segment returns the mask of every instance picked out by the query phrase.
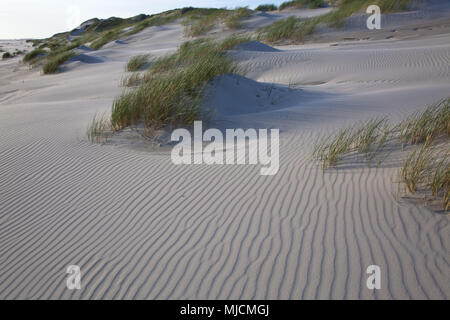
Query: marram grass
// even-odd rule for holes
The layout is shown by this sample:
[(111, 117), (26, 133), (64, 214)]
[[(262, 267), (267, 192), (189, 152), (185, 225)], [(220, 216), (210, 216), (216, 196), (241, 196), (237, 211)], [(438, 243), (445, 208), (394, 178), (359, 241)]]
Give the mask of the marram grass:
[(318, 138), (313, 149), (313, 158), (321, 163), (322, 168), (336, 167), (343, 158), (351, 154), (361, 154), (370, 162), (379, 154), (388, 143), (395, 144), (402, 150), (405, 145), (416, 146), (414, 150), (408, 154), (399, 170), (399, 184), (405, 186), (406, 192), (411, 194), (420, 193), (437, 200), (442, 201), (442, 207), (447, 212), (450, 208), (449, 200), (450, 191), (450, 97), (426, 108), (424, 111), (416, 113), (402, 121), (398, 125), (392, 126), (388, 123), (386, 118), (375, 118), (360, 124), (344, 128), (333, 134)]
[(181, 45), (175, 53), (155, 59), (146, 72), (140, 72), (122, 79), (122, 85), (129, 87), (113, 102), (111, 117), (111, 124), (115, 131), (138, 123), (143, 123), (145, 127), (156, 129), (169, 125), (174, 127), (191, 125), (194, 120), (207, 119), (207, 112), (201, 106), (205, 87), (214, 77), (238, 72), (237, 66), (225, 52), (250, 39), (238, 37), (231, 37), (219, 42), (206, 39), (200, 39), (186, 42)]

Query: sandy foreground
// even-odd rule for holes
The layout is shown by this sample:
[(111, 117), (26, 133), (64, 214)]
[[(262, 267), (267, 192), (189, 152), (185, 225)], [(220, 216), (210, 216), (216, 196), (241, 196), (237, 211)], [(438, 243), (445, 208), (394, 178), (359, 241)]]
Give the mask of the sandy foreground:
[[(341, 40), (341, 35), (315, 43), (273, 48), (254, 42), (230, 53), (248, 70), (247, 78), (224, 77), (215, 83), (215, 90), (209, 102), (219, 109), (216, 125), (231, 128), (280, 128), (280, 168), (276, 176), (260, 176), (259, 166), (245, 165), (218, 166), (198, 165), (173, 165), (168, 150), (149, 150), (142, 141), (120, 138), (103, 145), (88, 142), (85, 134), (88, 123), (94, 114), (109, 111), (113, 100), (122, 90), (119, 84), (128, 58), (148, 52), (155, 56), (174, 51), (183, 40), (183, 26), (176, 24), (151, 28), (96, 51), (83, 51), (80, 58), (66, 64), (62, 73), (46, 76), (19, 63), (19, 58), (0, 62), (0, 299), (7, 299), (242, 299), (450, 299), (450, 217), (398, 196), (397, 173), (402, 159), (393, 159), (379, 167), (354, 163), (324, 172), (309, 158), (315, 137), (350, 123), (376, 116), (388, 116), (394, 122), (409, 114), (450, 95), (450, 31), (437, 28), (450, 19), (428, 20), (427, 31), (415, 30), (402, 20), (397, 26), (403, 37), (398, 38), (379, 33), (376, 39)], [(82, 289), (70, 291), (66, 287), (66, 267), (72, 264), (80, 265), (82, 274)], [(368, 290), (366, 268), (370, 265), (380, 265), (382, 290)], [(249, 22), (259, 26), (266, 17), (260, 16)], [(396, 20), (391, 20), (386, 34), (396, 26)]]

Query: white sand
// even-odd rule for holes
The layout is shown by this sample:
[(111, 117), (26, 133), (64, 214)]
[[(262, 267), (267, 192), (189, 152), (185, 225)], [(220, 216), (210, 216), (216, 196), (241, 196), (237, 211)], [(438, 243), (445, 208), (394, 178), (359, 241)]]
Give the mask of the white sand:
[[(211, 299), (217, 298), (274, 299), (391, 299), (450, 298), (450, 217), (397, 197), (396, 175), (400, 162), (395, 160), (379, 168), (351, 164), (325, 173), (308, 159), (316, 135), (374, 115), (391, 115), (392, 121), (450, 95), (450, 33), (409, 40), (363, 41), (332, 46), (328, 43), (283, 47), (271, 51), (260, 45), (250, 45), (231, 53), (249, 70), (248, 79), (225, 77), (217, 81), (215, 94), (210, 98), (210, 104), (217, 104), (222, 127), (281, 128), (280, 169), (276, 176), (260, 176), (258, 166), (174, 166), (166, 152), (139, 151), (122, 144), (92, 144), (86, 141), (85, 128), (95, 112), (109, 111), (114, 97), (123, 90), (118, 86), (126, 61), (132, 56), (143, 53), (158, 55), (174, 50), (183, 40), (183, 26), (174, 24), (162, 27), (153, 27), (120, 42), (110, 44), (95, 52), (83, 51), (82, 59), (68, 63), (61, 74), (44, 76), (14, 61), (0, 61), (0, 298), (55, 299), (130, 299), (134, 298)], [(66, 290), (66, 267), (72, 264), (80, 265), (82, 274), (82, 290)], [(382, 289), (373, 291), (366, 289), (366, 267), (373, 264), (380, 265), (382, 273)], [(264, 101), (257, 97), (268, 84), (254, 82), (276, 83), (274, 93)]]

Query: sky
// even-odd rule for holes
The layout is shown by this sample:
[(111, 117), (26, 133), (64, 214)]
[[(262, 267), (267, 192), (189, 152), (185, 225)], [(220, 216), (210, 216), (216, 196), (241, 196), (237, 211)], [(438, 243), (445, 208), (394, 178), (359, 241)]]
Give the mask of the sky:
[(112, 16), (127, 18), (143, 13), (148, 14), (157, 13), (171, 9), (189, 6), (200, 7), (234, 8), (238, 6), (247, 6), (252, 9), (260, 4), (269, 3), (279, 4), (287, 0), (75, 0), (1, 0), (0, 9), (0, 39), (47, 38), (57, 33), (71, 30), (90, 18), (108, 18)]

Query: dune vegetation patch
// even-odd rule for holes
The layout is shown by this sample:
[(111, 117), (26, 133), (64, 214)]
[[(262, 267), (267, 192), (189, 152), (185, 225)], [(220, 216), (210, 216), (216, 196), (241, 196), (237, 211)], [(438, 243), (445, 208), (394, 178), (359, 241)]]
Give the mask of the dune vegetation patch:
[(60, 65), (61, 65), (74, 55), (75, 55), (75, 52), (71, 51), (67, 51), (58, 54), (47, 57), (47, 58), (42, 70), (44, 74), (49, 74), (56, 73), (58, 70)]
[(86, 45), (95, 50), (102, 48), (105, 44), (123, 37), (129, 36), (139, 32), (148, 27), (166, 24), (172, 22), (181, 17), (181, 13), (182, 9), (176, 9), (149, 16), (143, 14), (133, 17), (124, 19), (115, 17), (101, 20), (99, 19), (90, 19), (91, 24), (81, 31), (73, 36), (71, 32), (66, 32), (58, 34), (46, 39), (30, 40), (37, 49), (50, 49), (48, 51), (60, 53), (65, 51), (69, 51), (82, 45)]
[(230, 29), (238, 29), (242, 28), (242, 20), (251, 16), (252, 11), (250, 10), (246, 7), (240, 7), (242, 8), (237, 8), (224, 19), (224, 22), (226, 26)]
[(111, 31), (106, 31), (102, 33), (99, 37), (90, 44), (89, 47), (95, 50), (97, 50), (104, 46), (106, 44), (119, 38), (121, 33), (120, 34), (120, 30), (109, 30)]
[(319, 161), (324, 169), (331, 167), (337, 167), (344, 158), (361, 155), (369, 162), (378, 157), (378, 166), (389, 156), (389, 152), (384, 152), (386, 146), (395, 147), (403, 152), (407, 152), (405, 146), (414, 147), (412, 152), (407, 155), (399, 173), (399, 186), (405, 186), (406, 192), (413, 194), (420, 192), (427, 199), (441, 199), (444, 210), (449, 211), (450, 182), (450, 97), (428, 107), (422, 112), (415, 113), (396, 125), (390, 125), (386, 118), (371, 119), (366, 122), (344, 128), (330, 135), (319, 137), (314, 145), (312, 156), (314, 160)]
[(213, 8), (211, 9), (193, 8), (185, 13), (183, 23), (185, 26), (185, 36), (197, 37), (205, 34), (210, 31), (216, 26), (222, 23), (229, 29), (238, 29), (242, 27), (242, 20), (251, 16), (252, 11), (246, 7), (240, 7), (232, 10), (224, 9), (217, 9)]
[(206, 115), (200, 106), (203, 96), (205, 85), (217, 76), (225, 74), (236, 73), (237, 69), (236, 65), (226, 53), (231, 47), (248, 40), (234, 37), (221, 42), (217, 42), (206, 39), (200, 39), (183, 43), (175, 53), (170, 55), (161, 57), (153, 61), (148, 71), (133, 81), (140, 83), (137, 87), (125, 90), (113, 103), (111, 118), (111, 123), (116, 130), (141, 122), (147, 127), (160, 128), (169, 125), (174, 127), (191, 125), (194, 120), (204, 119)]
[(279, 10), (283, 10), (289, 8), (306, 8), (313, 9), (322, 7), (326, 7), (328, 5), (325, 1), (321, 0), (291, 0), (293, 1), (288, 1), (284, 2), (279, 6)]
[(13, 56), (12, 54), (8, 52), (4, 52), (2, 56), (2, 59), (5, 60), (13, 57)]
[(305, 37), (314, 33), (319, 20), (318, 18), (302, 19), (292, 16), (291, 17), (277, 21), (268, 26), (264, 27), (260, 29), (257, 38), (258, 40), (272, 44), (277, 42), (281, 40), (289, 40), (293, 42), (298, 42), (304, 40)]
[(323, 16), (320, 22), (325, 22), (328, 26), (338, 28), (344, 26), (345, 19), (349, 17), (355, 13), (364, 11), (368, 7), (371, 5), (378, 5), (380, 8), (382, 13), (389, 13), (399, 11), (403, 11), (407, 9), (410, 5), (412, 1), (410, 0), (341, 0), (337, 2), (337, 9)]
[(37, 59), (38, 58), (46, 56), (48, 53), (46, 50), (42, 49), (35, 49), (30, 52), (27, 53), (23, 58), (23, 62), (27, 62), (32, 63), (32, 61)]
[(202, 35), (213, 29), (214, 27), (228, 15), (229, 10), (225, 9), (203, 9), (198, 8), (191, 10), (185, 14), (185, 17), (182, 23), (185, 25), (185, 35), (188, 36), (194, 37)]
[(386, 118), (375, 118), (358, 124), (340, 129), (337, 133), (321, 137), (315, 143), (313, 154), (313, 158), (321, 162), (323, 169), (336, 166), (346, 155), (355, 153), (364, 155), (368, 161), (372, 161), (380, 150), (387, 142), (391, 134)]
[(450, 211), (450, 152), (449, 145), (428, 145), (424, 144), (409, 154), (400, 170), (399, 174), (400, 188), (403, 186), (405, 190), (399, 190), (404, 193), (415, 194), (421, 194), (426, 201), (440, 201), (442, 205), (443, 210)]
[(232, 60), (226, 51), (250, 39), (237, 37), (231, 37), (221, 41), (215, 41), (208, 39), (199, 39), (183, 43), (175, 53), (155, 59), (147, 71), (135, 74), (134, 78), (126, 78), (122, 81), (124, 85), (132, 87), (126, 89), (113, 102), (111, 115), (109, 119), (95, 117), (89, 126), (88, 133), (89, 140), (95, 141), (98, 134), (100, 141), (104, 136), (103, 131), (116, 131), (132, 125), (142, 124), (146, 129), (155, 130), (168, 126), (174, 127), (189, 126), (196, 120), (207, 120), (209, 111), (200, 107), (204, 97), (204, 91), (207, 84), (217, 76), (228, 74), (239, 73), (236, 63)]
[(274, 4), (261, 4), (263, 5), (258, 5), (255, 9), (255, 11), (261, 11), (265, 12), (274, 11), (278, 10), (278, 6)]
[(111, 123), (110, 116), (109, 118), (106, 114), (100, 115), (95, 114), (88, 126), (86, 132), (89, 141), (93, 143), (101, 143), (105, 142), (112, 136), (114, 132), (113, 127)]
[(152, 16), (132, 26), (131, 30), (124, 33), (123, 36), (129, 36), (140, 32), (146, 28), (154, 26), (159, 26), (171, 23), (175, 21), (181, 17), (181, 10), (166, 12)]
[[(363, 12), (369, 5), (377, 5), (381, 7), (381, 12), (386, 13), (407, 10), (411, 2), (410, 0), (339, 0), (331, 3), (336, 7), (330, 12), (320, 16), (309, 18), (298, 18), (293, 16), (288, 18), (277, 21), (260, 29), (258, 33), (258, 40), (270, 43), (276, 43), (280, 41), (284, 41), (299, 42), (304, 40), (306, 36), (312, 35), (320, 23), (335, 28), (343, 27), (345, 19), (358, 12)], [(280, 10), (290, 7), (301, 7), (318, 8), (327, 5), (322, 1), (297, 0), (287, 2), (280, 6)]]
[(147, 64), (149, 63), (149, 59), (150, 55), (148, 54), (144, 54), (142, 55), (138, 55), (131, 58), (128, 62), (126, 68), (127, 71), (132, 72), (137, 71)]

